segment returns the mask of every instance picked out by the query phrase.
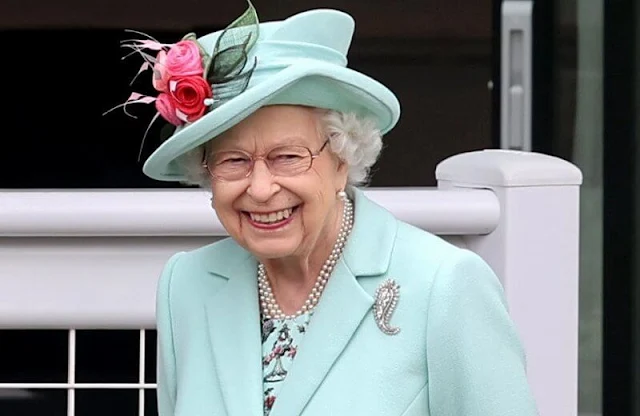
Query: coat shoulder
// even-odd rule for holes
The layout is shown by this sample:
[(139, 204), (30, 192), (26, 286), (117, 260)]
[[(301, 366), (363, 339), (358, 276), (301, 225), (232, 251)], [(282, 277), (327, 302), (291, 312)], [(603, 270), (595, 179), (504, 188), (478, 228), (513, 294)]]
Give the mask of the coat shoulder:
[(227, 262), (231, 259), (240, 257), (245, 259), (249, 254), (243, 249), (230, 237), (226, 237), (212, 243), (187, 251), (182, 252), (180, 256), (180, 264), (181, 268), (186, 268), (198, 270), (208, 270), (216, 265)]
[(451, 261), (456, 258), (469, 251), (451, 243), (442, 237), (399, 220), (397, 233), (392, 255), (392, 265), (409, 268), (416, 274), (426, 277), (437, 272), (441, 265)]
[[(465, 247), (456, 245), (439, 236), (398, 220), (398, 229), (389, 267), (389, 274), (406, 285), (410, 285), (423, 294), (425, 300), (431, 299), (438, 280), (440, 287), (455, 291), (466, 284), (466, 280), (472, 275), (480, 279), (479, 283), (500, 287), (499, 280), (489, 265), (481, 256)], [(474, 270), (470, 274), (469, 270)]]
[(158, 282), (157, 293), (158, 298), (166, 298), (174, 306), (178, 307), (182, 304), (193, 304), (194, 300), (203, 299), (215, 293), (223, 284), (227, 280), (215, 275), (214, 270), (222, 265), (227, 265), (235, 261), (241, 262), (247, 258), (246, 252), (242, 249), (230, 238), (226, 238), (192, 250), (179, 252), (173, 255), (166, 263)]

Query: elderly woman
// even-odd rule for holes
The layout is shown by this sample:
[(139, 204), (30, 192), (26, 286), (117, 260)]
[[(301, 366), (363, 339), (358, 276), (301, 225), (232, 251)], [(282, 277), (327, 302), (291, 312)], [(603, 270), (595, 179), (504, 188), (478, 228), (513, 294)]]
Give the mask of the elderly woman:
[[(143, 170), (151, 178), (201, 184), (212, 191), (212, 206), (229, 237), (192, 251), (177, 253), (168, 261), (159, 281), (157, 294), (158, 366), (158, 403), (160, 416), (232, 415), (294, 415), (529, 416), (537, 413), (526, 378), (523, 350), (505, 304), (500, 283), (489, 267), (476, 255), (399, 220), (366, 197), (356, 186), (364, 184), (382, 148), (382, 136), (396, 124), (400, 110), (395, 96), (379, 82), (346, 67), (346, 55), (354, 28), (350, 15), (331, 10), (308, 11), (278, 22), (259, 23), (252, 6), (225, 30), (197, 39), (190, 34), (176, 44), (166, 45), (147, 39), (129, 44), (154, 68), (153, 85), (159, 94), (154, 99), (133, 93), (130, 102), (154, 102), (160, 116), (177, 129), (147, 160)], [(141, 51), (144, 47), (158, 52), (153, 56)]]

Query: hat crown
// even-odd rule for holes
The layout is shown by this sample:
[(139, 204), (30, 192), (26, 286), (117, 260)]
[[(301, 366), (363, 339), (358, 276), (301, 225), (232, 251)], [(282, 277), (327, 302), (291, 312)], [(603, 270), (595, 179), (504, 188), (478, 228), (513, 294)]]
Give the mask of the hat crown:
[(351, 43), (355, 25), (353, 18), (347, 14), (339, 11), (322, 9), (320, 10), (313, 10), (295, 15), (283, 21), (278, 28), (267, 41), (290, 41), (313, 44), (330, 48), (344, 55), (348, 52)]
[[(316, 46), (329, 48), (342, 55), (346, 56), (351, 44), (355, 26), (355, 22), (351, 16), (341, 11), (329, 9), (317, 9), (299, 13), (281, 21), (273, 21), (260, 23), (257, 45), (282, 42), (297, 44), (301, 47), (308, 46)], [(212, 51), (217, 40), (223, 31), (216, 31), (198, 39), (199, 43), (208, 51)]]

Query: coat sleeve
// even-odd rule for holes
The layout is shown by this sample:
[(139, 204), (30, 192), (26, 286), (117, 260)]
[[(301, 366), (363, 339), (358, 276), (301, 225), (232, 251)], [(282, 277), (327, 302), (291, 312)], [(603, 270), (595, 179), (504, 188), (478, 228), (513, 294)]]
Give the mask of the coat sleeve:
[(173, 340), (173, 336), (171, 308), (171, 284), (174, 266), (181, 253), (178, 253), (171, 257), (167, 262), (162, 272), (157, 286), (156, 295), (157, 352), (157, 366), (156, 370), (157, 388), (157, 396), (158, 416), (173, 416), (175, 411), (176, 391), (176, 360)]
[(508, 313), (501, 283), (487, 264), (476, 253), (461, 249), (444, 261), (434, 279), (431, 295), (427, 325), (427, 350), (429, 385), (429, 402), (432, 416), (490, 416), (534, 416), (538, 414), (529, 386), (525, 369), (525, 355), (515, 327)]

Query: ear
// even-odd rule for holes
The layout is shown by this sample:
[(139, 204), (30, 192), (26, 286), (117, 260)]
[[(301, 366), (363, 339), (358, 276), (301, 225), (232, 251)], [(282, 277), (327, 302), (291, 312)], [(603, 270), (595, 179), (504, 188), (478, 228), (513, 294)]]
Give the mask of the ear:
[(338, 159), (336, 175), (336, 192), (339, 191), (345, 190), (347, 185), (348, 179), (348, 175), (349, 165), (345, 162), (339, 159)]

